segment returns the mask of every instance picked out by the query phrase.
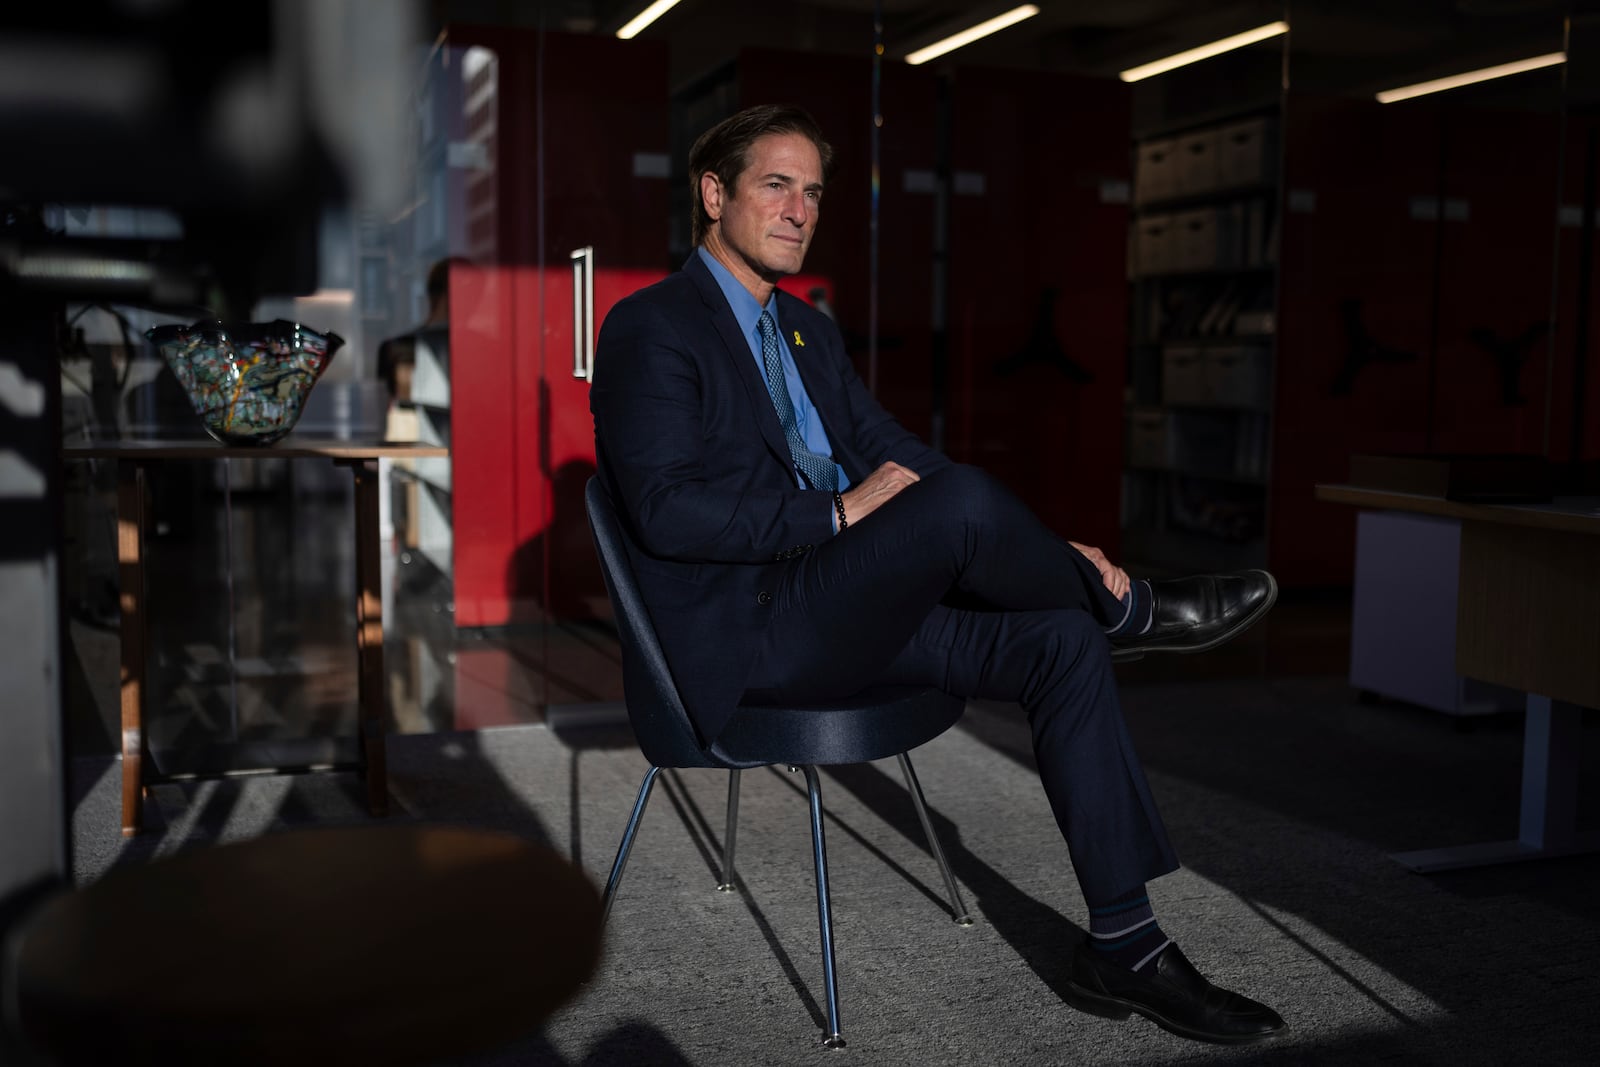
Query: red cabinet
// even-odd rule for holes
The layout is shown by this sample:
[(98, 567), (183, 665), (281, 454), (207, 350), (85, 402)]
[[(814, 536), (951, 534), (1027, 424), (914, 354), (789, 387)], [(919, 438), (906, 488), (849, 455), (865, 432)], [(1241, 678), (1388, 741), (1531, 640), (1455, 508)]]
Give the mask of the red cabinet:
[(1027, 502), (1055, 531), (1118, 556), (1127, 336), (1127, 252), (1130, 102), (1127, 87), (1116, 81), (1022, 71), (960, 68), (953, 77), (949, 284), (950, 367), (949, 448), (952, 457), (988, 468)]
[[(1600, 307), (1596, 307), (1595, 273), (1589, 278), (1586, 291), (1582, 275), (1583, 241), (1582, 216), (1586, 188), (1600, 187), (1600, 119), (1574, 114), (1568, 116), (1565, 138), (1565, 168), (1558, 219), (1559, 250), (1554, 279), (1557, 297), (1553, 360), (1553, 388), (1551, 392), (1550, 457), (1563, 463), (1574, 457), (1591, 463), (1600, 459)], [(1577, 371), (1579, 342), (1580, 304), (1587, 301), (1587, 330), (1583, 346), (1585, 367), (1581, 374)], [(1592, 273), (1600, 269), (1600, 219), (1589, 236)], [(1573, 442), (1574, 409), (1581, 413), (1580, 440)], [(1535, 407), (1543, 406), (1545, 395), (1527, 390)], [(1538, 381), (1530, 370), (1527, 381)]]
[(1279, 283), (1278, 345), (1268, 543), (1270, 567), (1285, 586), (1339, 584), (1350, 581), (1355, 518), (1349, 509), (1315, 501), (1314, 485), (1347, 479), (1351, 452), (1417, 452), (1425, 449), (1429, 351), (1433, 328), (1430, 304), (1440, 223), (1426, 207), (1439, 201), (1439, 109), (1428, 102), (1388, 107), (1375, 102), (1292, 96), (1285, 110), (1285, 173)]
[[(1270, 565), (1285, 586), (1328, 585), (1351, 581), (1355, 515), (1347, 508), (1315, 501), (1314, 485), (1347, 479), (1351, 453), (1539, 453), (1544, 449), (1546, 384), (1553, 382), (1558, 410), (1569, 385), (1575, 251), (1563, 254), (1554, 380), (1547, 375), (1559, 127), (1555, 114), (1486, 108), (1446, 96), (1395, 104), (1293, 95), (1286, 106), (1286, 174), (1280, 274), (1279, 335), (1269, 546)], [(1553, 447), (1568, 437), (1551, 424)]]
[(1438, 271), (1438, 308), (1428, 432), (1431, 452), (1538, 454), (1543, 451), (1553, 256), (1557, 216), (1555, 201), (1559, 131), (1557, 115), (1459, 108), (1446, 111), (1444, 118), (1444, 209), (1441, 214)]

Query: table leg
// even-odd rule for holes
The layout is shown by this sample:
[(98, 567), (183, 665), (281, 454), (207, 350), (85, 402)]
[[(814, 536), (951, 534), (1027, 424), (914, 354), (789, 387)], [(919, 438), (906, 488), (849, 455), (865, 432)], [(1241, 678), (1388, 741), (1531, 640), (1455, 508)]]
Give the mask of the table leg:
[(144, 505), (145, 480), (143, 466), (135, 461), (118, 462), (117, 519), (117, 539), (120, 588), (120, 605), (122, 797), (122, 835), (133, 836), (141, 829), (144, 760), (146, 752), (144, 729), (146, 657), (145, 579), (143, 553)]
[(376, 459), (351, 461), (355, 482), (358, 657), (358, 738), (369, 809), (374, 816), (387, 815), (388, 806), (385, 737), (381, 552), (379, 521), (380, 489)]
[(1582, 709), (1574, 705), (1529, 693), (1527, 700), (1519, 838), (1522, 844), (1536, 848), (1560, 848), (1575, 840), (1582, 719)]
[(1600, 832), (1578, 833), (1576, 827), (1580, 747), (1583, 707), (1529, 693), (1525, 725), (1519, 839), (1393, 854), (1391, 858), (1420, 873), (1476, 867), (1510, 862), (1600, 852)]

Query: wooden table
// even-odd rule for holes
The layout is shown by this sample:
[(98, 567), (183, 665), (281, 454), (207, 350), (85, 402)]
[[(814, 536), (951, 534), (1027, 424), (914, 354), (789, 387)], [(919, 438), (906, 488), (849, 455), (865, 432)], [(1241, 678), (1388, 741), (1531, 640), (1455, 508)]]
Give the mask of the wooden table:
[(123, 774), (123, 835), (131, 836), (140, 830), (142, 801), (147, 787), (168, 780), (158, 773), (150, 757), (145, 729), (147, 647), (145, 570), (144, 566), (145, 484), (148, 470), (164, 462), (227, 459), (326, 459), (350, 469), (354, 477), (358, 678), (358, 760), (353, 766), (334, 765), (328, 769), (358, 771), (365, 779), (368, 807), (373, 815), (387, 814), (381, 562), (378, 459), (448, 456), (446, 447), (408, 443), (383, 444), (291, 437), (266, 447), (225, 446), (211, 441), (122, 440), (64, 444), (62, 454), (66, 460), (111, 459), (118, 465), (117, 528), (121, 615), (121, 710)]
[(1600, 707), (1600, 499), (1572, 498), (1541, 505), (1475, 504), (1422, 495), (1342, 485), (1318, 485), (1317, 499), (1359, 507), (1431, 515), (1461, 522), (1461, 541), (1456, 628), (1456, 671), (1463, 676), (1513, 688), (1527, 694), (1519, 834), (1516, 840), (1398, 853), (1392, 857), (1414, 870), (1426, 872), (1600, 851), (1600, 832), (1577, 832), (1579, 754), (1583, 709)]
[(291, 1063), (432, 1064), (491, 1050), (532, 1032), (594, 972), (601, 948), (600, 894), (585, 873), (551, 848), (507, 834), (460, 828), (394, 823), (287, 831), (115, 868), (87, 887), (60, 891), (20, 918), (0, 952), (0, 985), (9, 995), (4, 1026), (16, 1026), (29, 1043), (61, 1067), (133, 1063), (243, 1067)]

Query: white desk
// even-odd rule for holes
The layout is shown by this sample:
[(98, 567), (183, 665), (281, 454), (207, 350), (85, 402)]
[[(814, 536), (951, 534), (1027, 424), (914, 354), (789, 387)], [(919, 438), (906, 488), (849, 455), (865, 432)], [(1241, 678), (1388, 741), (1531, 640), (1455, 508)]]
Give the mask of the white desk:
[(1419, 873), (1600, 851), (1600, 832), (1580, 833), (1577, 828), (1578, 760), (1583, 709), (1600, 707), (1600, 499), (1571, 499), (1547, 505), (1470, 504), (1434, 497), (1340, 485), (1318, 485), (1317, 498), (1358, 507), (1439, 516), (1462, 523), (1456, 623), (1456, 670), (1461, 675), (1527, 693), (1519, 835), (1513, 840), (1399, 853), (1392, 857)]

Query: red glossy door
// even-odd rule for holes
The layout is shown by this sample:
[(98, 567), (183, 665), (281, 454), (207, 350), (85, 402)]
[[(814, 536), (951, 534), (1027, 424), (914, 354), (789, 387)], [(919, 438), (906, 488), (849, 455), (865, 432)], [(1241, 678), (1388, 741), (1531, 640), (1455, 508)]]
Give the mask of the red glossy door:
[[(586, 373), (596, 331), (613, 303), (666, 274), (669, 219), (667, 66), (665, 45), (512, 29), (456, 26), (446, 33), (447, 46), (463, 55), (475, 50), (484, 73), (466, 88), (464, 127), (475, 144), (456, 154), (480, 172), (451, 226), (478, 253), (451, 274), (451, 503), (455, 625), (481, 631), (485, 641), (458, 641), (454, 662), (457, 727), (471, 728), (538, 718), (552, 705), (620, 700), (620, 676), (584, 623), (610, 615), (582, 504), (584, 486), (596, 467)], [(572, 251), (591, 249), (587, 273), (580, 272), (576, 308)]]
[[(665, 275), (669, 217), (667, 69), (664, 45), (500, 28), (455, 27), (446, 36), (453, 46), (489, 48), (498, 56), (495, 128), (495, 260), (472, 271), (452, 300), (479, 308), (476, 322), (461, 322), (453, 332), (453, 490), (456, 624), (460, 627), (544, 624), (608, 613), (583, 511), (582, 488), (595, 467), (587, 378), (574, 374), (574, 343), (582, 350), (612, 305), (629, 292)], [(575, 317), (572, 251), (592, 248), (592, 300)]]

